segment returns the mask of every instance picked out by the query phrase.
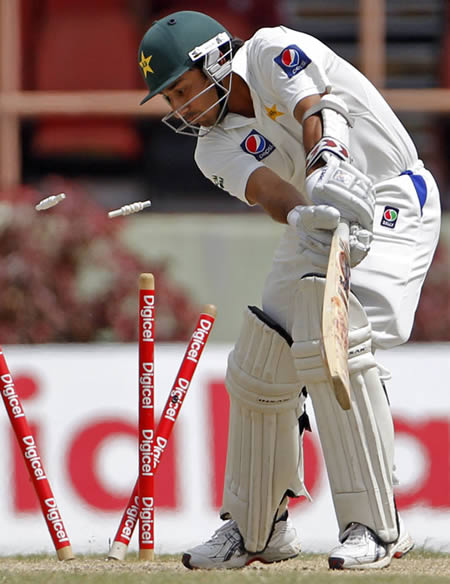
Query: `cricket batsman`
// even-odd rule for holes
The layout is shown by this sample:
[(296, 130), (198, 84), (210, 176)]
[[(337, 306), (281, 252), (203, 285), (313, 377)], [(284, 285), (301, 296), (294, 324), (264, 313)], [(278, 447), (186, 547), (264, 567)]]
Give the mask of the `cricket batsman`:
[[(235, 38), (217, 21), (202, 13), (182, 10), (156, 21), (147, 31), (138, 50), (139, 65), (149, 91), (142, 103), (161, 93), (172, 108), (162, 121), (180, 134), (191, 134), (196, 140), (195, 161), (206, 178), (248, 205), (259, 205), (273, 220), (287, 224), (262, 291), (262, 308), (250, 307), (245, 311), (240, 335), (228, 360), (226, 384), (230, 400), (229, 436), (221, 518), (226, 521), (208, 541), (184, 552), (182, 562), (188, 568), (239, 568), (257, 560), (268, 564), (298, 556), (300, 543), (288, 514), (289, 497), (309, 496), (303, 478), (302, 435), (309, 426), (305, 408), (307, 397), (312, 402), (338, 525), (338, 543), (328, 556), (330, 569), (373, 569), (388, 566), (393, 557), (402, 557), (414, 544), (396, 510), (394, 491), (394, 428), (384, 381), (390, 376), (376, 361), (376, 348), (388, 349), (404, 343), (409, 339), (422, 285), (439, 238), (440, 220), (439, 192), (434, 178), (420, 160), (412, 139), (378, 91), (362, 74), (316, 38), (282, 26), (261, 29), (245, 42)], [(351, 408), (345, 411), (337, 404), (321, 354), (321, 315), (324, 284), (332, 234), (342, 219), (350, 224), (351, 279), (348, 360), (351, 389)], [(304, 526), (306, 532), (321, 526)]]

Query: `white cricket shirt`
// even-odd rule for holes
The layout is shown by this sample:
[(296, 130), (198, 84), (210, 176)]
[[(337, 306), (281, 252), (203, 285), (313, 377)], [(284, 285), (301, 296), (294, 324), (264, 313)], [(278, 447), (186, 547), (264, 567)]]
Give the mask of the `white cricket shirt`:
[(305, 155), (302, 140), (302, 128), (293, 115), (296, 104), (309, 95), (331, 92), (342, 98), (348, 107), (355, 126), (350, 131), (350, 151), (355, 166), (368, 175), (374, 183), (396, 176), (416, 164), (418, 156), (413, 142), (394, 113), (371, 83), (351, 65), (314, 37), (281, 26), (261, 29), (239, 49), (233, 60), (233, 70), (242, 77), (250, 88), (255, 114), (253, 119), (229, 112), (220, 124), (204, 137), (198, 139), (195, 157), (196, 163), (205, 176), (231, 194), (246, 202), (245, 189), (250, 174), (261, 165), (269, 167), (285, 180), (303, 191), (305, 174)]
[[(355, 166), (370, 177), (376, 188), (376, 205), (371, 250), (365, 259), (352, 270), (352, 290), (364, 307), (371, 325), (374, 348), (388, 348), (404, 342), (409, 336), (422, 284), (431, 261), (439, 235), (439, 191), (432, 176), (419, 160), (414, 144), (399, 120), (380, 94), (363, 75), (314, 37), (282, 27), (260, 29), (238, 52), (233, 61), (233, 70), (243, 78), (250, 89), (255, 113), (254, 119), (229, 113), (220, 124), (204, 137), (198, 139), (195, 158), (200, 170), (217, 185), (246, 203), (245, 191), (249, 175), (262, 165), (266, 165), (300, 191), (304, 191), (305, 166), (302, 127), (292, 115), (297, 103), (307, 96), (329, 92), (336, 94), (347, 104), (352, 121), (349, 148)], [(271, 270), (266, 279), (262, 296), (262, 306), (265, 312), (291, 334), (295, 318), (294, 304), (299, 280), (303, 275), (318, 271), (298, 249), (298, 233), (293, 227), (287, 226), (275, 252)]]

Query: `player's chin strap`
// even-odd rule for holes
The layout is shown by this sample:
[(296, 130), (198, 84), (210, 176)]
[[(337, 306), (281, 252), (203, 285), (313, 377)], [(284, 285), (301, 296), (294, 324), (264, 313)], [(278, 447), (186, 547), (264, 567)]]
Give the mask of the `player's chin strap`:
[(287, 496), (308, 495), (303, 483), (303, 460), (302, 437), (304, 429), (309, 427), (304, 409), (306, 395), (299, 384), (287, 340), (288, 335), (261, 310), (252, 307), (244, 314), (244, 321), (239, 339), (229, 357), (226, 378), (226, 385), (230, 398), (229, 432), (223, 503), (221, 514), (222, 518), (232, 517), (237, 523), (247, 551), (252, 552), (262, 551), (266, 547), (275, 522), (286, 510)]
[(394, 435), (392, 417), (374, 357), (371, 351), (371, 328), (364, 310), (354, 295), (350, 292), (349, 315), (349, 367), (351, 390), (351, 409), (344, 412), (338, 404), (328, 378), (328, 374), (322, 359), (320, 327), (325, 279), (320, 277), (308, 276), (299, 281), (295, 301), (295, 317), (292, 335), (294, 341), (291, 349), (295, 359), (295, 365), (300, 381), (305, 384), (312, 401), (341, 536), (351, 522), (360, 523), (372, 529), (385, 544), (393, 542), (399, 537), (393, 491)]
[(342, 99), (333, 94), (327, 94), (321, 97), (320, 101), (309, 108), (303, 116), (302, 123), (311, 116), (320, 113), (322, 120), (323, 136), (310, 151), (306, 158), (306, 168), (307, 170), (316, 164), (323, 157), (325, 153), (330, 153), (347, 162), (351, 162), (348, 143), (349, 127), (353, 126), (346, 104)]

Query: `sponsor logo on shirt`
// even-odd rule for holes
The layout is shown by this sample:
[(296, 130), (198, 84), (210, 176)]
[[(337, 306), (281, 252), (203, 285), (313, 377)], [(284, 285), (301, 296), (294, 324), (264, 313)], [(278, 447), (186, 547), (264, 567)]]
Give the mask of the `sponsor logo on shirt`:
[(240, 144), (241, 148), (247, 153), (253, 155), (259, 162), (268, 156), (275, 150), (275, 146), (266, 138), (256, 130), (252, 130)]
[(399, 209), (390, 206), (386, 206), (384, 210), (381, 222), (381, 225), (392, 229), (395, 228), (399, 213)]
[(291, 78), (307, 67), (311, 63), (311, 59), (296, 45), (289, 45), (288, 47), (284, 48), (278, 56), (273, 59), (283, 70), (289, 78)]

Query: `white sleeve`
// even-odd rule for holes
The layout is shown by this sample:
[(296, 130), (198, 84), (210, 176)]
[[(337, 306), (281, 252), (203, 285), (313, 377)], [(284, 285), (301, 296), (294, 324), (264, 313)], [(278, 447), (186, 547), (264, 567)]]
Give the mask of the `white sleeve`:
[(264, 87), (270, 89), (291, 114), (300, 100), (311, 95), (324, 93), (330, 90), (331, 85), (325, 70), (326, 61), (332, 54), (328, 48), (315, 38), (305, 34), (282, 27), (276, 27), (267, 34), (255, 35), (250, 50), (253, 67), (252, 73), (257, 76)]
[[(198, 139), (194, 157), (196, 163), (202, 174), (217, 186), (246, 203), (250, 205), (245, 196), (246, 187), (249, 176), (258, 168), (265, 166), (253, 157), (244, 153), (241, 148), (228, 137), (225, 132), (218, 130), (214, 130), (204, 137)], [(215, 135), (217, 131), (221, 135)]]

